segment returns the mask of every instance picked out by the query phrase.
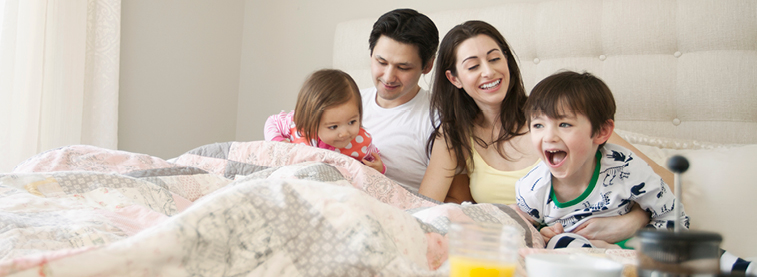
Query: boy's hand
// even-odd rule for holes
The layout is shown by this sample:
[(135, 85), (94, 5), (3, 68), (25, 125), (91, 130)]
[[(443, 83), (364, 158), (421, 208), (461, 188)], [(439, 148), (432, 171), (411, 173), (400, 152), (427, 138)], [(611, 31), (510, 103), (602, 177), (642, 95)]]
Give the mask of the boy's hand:
[[(384, 173), (384, 165), (379, 154), (377, 153), (370, 153), (370, 157), (372, 157), (373, 158), (368, 158), (369, 156), (364, 157), (362, 160), (363, 164), (375, 169), (379, 172)], [(369, 161), (369, 160), (373, 160), (374, 161)]]
[(540, 231), (541, 234), (545, 242), (547, 242), (553, 237), (556, 235), (563, 233), (564, 231), (562, 224), (558, 223), (556, 225), (543, 227)]

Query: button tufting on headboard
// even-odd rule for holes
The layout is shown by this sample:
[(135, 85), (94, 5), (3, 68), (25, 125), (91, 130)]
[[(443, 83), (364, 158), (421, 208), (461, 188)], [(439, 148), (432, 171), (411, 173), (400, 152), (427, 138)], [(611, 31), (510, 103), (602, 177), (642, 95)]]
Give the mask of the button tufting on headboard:
[[(561, 69), (590, 72), (602, 78), (612, 89), (618, 106), (616, 128), (654, 136), (725, 143), (757, 143), (757, 30), (757, 1), (747, 0), (721, 1), (713, 0), (665, 1), (631, 1), (587, 0), (541, 1), (527, 2), (511, 0), (502, 5), (477, 9), (445, 11), (426, 14), (436, 23), (442, 37), (453, 26), (469, 19), (485, 20), (499, 29), (518, 56), (525, 86), (528, 91), (541, 79)], [(350, 73), (362, 88), (372, 86), (367, 40), (375, 17), (340, 23), (337, 27), (334, 44), (333, 65)], [(420, 86), (430, 88), (431, 76), (423, 76)], [(670, 118), (686, 122), (670, 129)]]

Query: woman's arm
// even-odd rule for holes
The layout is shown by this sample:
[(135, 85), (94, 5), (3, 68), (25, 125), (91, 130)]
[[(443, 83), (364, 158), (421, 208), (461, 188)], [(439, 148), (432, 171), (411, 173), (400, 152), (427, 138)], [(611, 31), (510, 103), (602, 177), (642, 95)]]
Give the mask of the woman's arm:
[(626, 148), (630, 150), (652, 167), (655, 173), (661, 177), (665, 183), (669, 185), (672, 191), (673, 189), (674, 174), (665, 168), (657, 164), (652, 160), (631, 144), (622, 138), (614, 132), (608, 141), (608, 143), (619, 145)]
[[(602, 240), (611, 243), (616, 243), (634, 236), (638, 230), (642, 228), (648, 224), (651, 216), (641, 209), (638, 204), (634, 204), (633, 208), (628, 214), (617, 216), (598, 218), (592, 218), (575, 229), (572, 232), (583, 236), (590, 240)], [(541, 234), (546, 237), (544, 233)]]
[(469, 176), (466, 174), (457, 174), (453, 179), (451, 185), (444, 201), (446, 203), (456, 203), (460, 204), (466, 201), (471, 202), (475, 202), (472, 197), (469, 185)]
[(419, 193), (442, 203), (445, 199), (455, 178), (456, 160), (455, 153), (448, 148), (444, 136), (436, 138), (432, 148), (429, 164), (426, 170), (419, 189)]

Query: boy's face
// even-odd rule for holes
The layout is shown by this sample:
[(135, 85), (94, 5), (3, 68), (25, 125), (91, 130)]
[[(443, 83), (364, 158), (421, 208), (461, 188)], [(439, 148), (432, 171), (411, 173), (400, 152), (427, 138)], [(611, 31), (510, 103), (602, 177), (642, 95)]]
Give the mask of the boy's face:
[(571, 182), (571, 181), (588, 183), (593, 173), (595, 164), (595, 156), (598, 146), (606, 140), (598, 134), (593, 136), (591, 123), (585, 115), (563, 110), (564, 118), (551, 118), (538, 112), (531, 118), (530, 127), (530, 134), (533, 145), (541, 154), (541, 158), (549, 168), (554, 178)]

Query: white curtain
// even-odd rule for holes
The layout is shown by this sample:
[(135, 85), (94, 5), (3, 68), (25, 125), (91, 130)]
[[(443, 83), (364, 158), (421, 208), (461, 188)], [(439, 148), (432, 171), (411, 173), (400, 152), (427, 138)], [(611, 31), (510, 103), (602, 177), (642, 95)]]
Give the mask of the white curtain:
[(7, 172), (20, 162), (42, 151), (73, 144), (87, 144), (113, 149), (117, 148), (119, 61), (120, 49), (120, 24), (121, 0), (0, 0), (0, 70), (0, 172)]

